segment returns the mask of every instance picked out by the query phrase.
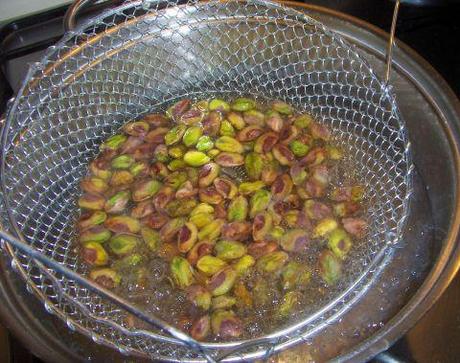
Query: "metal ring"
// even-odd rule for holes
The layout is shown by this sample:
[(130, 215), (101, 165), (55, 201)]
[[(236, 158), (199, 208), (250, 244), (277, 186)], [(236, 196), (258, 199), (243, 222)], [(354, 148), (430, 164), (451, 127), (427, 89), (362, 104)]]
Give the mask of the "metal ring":
[(66, 32), (74, 30), (76, 26), (76, 17), (81, 9), (92, 3), (94, 3), (98, 1), (96, 0), (75, 0), (69, 7), (64, 16), (63, 25), (64, 23), (64, 29)]

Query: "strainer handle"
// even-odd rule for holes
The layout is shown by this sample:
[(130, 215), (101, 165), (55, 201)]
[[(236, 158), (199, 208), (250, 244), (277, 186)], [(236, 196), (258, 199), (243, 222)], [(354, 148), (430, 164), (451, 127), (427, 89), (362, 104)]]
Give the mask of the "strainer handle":
[[(85, 7), (91, 4), (98, 2), (98, 0), (75, 0), (69, 7), (64, 16), (63, 25), (64, 23), (64, 29), (66, 32), (69, 31), (74, 30), (76, 26), (76, 18), (79, 12)], [(105, 1), (108, 2), (112, 2), (110, 1)]]
[(40, 265), (42, 264), (55, 271), (60, 273), (68, 278), (73, 280), (102, 297), (107, 299), (121, 307), (141, 320), (166, 332), (205, 357), (208, 362), (215, 362), (215, 360), (209, 356), (204, 348), (200, 343), (181, 331), (171, 325), (162, 319), (137, 308), (126, 300), (115, 294), (113, 292), (98, 285), (95, 282), (88, 279), (45, 255), (39, 251), (8, 233), (0, 229), (0, 238), (9, 243), (19, 250), (35, 260), (36, 263)]
[(389, 41), (387, 49), (386, 58), (386, 62), (385, 85), (386, 88), (389, 84), (391, 76), (392, 66), (393, 60), (392, 60), (394, 44), (396, 28), (400, 5), (400, 0), (396, 0), (393, 14)]

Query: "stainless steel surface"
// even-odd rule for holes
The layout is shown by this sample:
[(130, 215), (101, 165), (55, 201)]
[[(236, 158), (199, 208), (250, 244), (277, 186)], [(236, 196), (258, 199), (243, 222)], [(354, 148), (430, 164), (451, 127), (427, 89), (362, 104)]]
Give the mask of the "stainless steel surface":
[[(417, 127), (425, 121), (430, 127), (426, 134), (434, 133), (436, 141), (438, 133), (442, 138), (444, 132), (441, 126), (444, 122), (449, 125), (454, 124), (458, 117), (455, 98), (447, 93), (433, 92), (432, 96), (426, 97), (425, 92), (446, 88), (441, 80), (434, 78), (427, 66), (419, 60), (415, 61), (413, 56), (407, 57), (407, 50), (396, 47), (395, 52), (395, 59), (398, 66), (403, 64), (406, 69), (395, 68), (395, 73), (398, 81), (395, 87), (400, 105), (407, 106), (402, 108), (403, 115), (408, 122), (410, 130)], [(383, 55), (385, 51), (385, 41), (386, 37), (373, 29), (369, 30), (364, 23), (355, 25), (353, 19), (343, 17), (339, 14), (316, 8), (306, 8), (311, 14), (320, 18), (332, 28), (336, 29), (358, 46), (359, 51), (367, 56), (374, 68), (383, 70)], [(443, 246), (444, 234), (440, 233), (434, 236), (425, 232), (425, 237), (408, 241), (409, 246), (419, 243), (418, 249), (429, 251), (433, 243), (439, 246), (428, 256), (419, 253), (417, 263), (410, 258), (411, 249), (400, 251), (408, 254), (409, 258), (401, 264), (415, 275), (399, 281), (402, 290), (397, 293), (403, 303), (409, 299), (417, 288), (417, 284), (424, 279), (426, 271), (430, 268), (431, 260), (435, 259), (441, 247), (451, 247), (453, 242), (450, 238)], [(442, 231), (450, 221), (442, 218), (453, 214), (452, 204), (456, 203), (455, 194), (452, 190), (453, 176), (447, 166), (452, 161), (450, 146), (445, 143), (438, 145), (440, 150), (435, 150), (435, 156), (440, 158), (436, 164), (436, 177), (429, 178), (428, 189), (426, 193), (428, 199), (443, 190), (450, 192), (445, 196), (436, 196), (435, 201), (435, 207), (443, 206), (443, 210), (437, 225)], [(387, 310), (382, 312), (382, 321), (373, 330), (366, 333), (369, 335), (378, 330), (388, 331), (386, 321), (395, 311)], [(448, 276), (441, 276), (441, 282), (434, 291), (438, 294), (448, 280)], [(96, 347), (92, 344), (86, 351), (92, 358), (97, 357)], [(319, 353), (315, 351), (316, 347), (310, 344), (307, 350), (319, 360)], [(422, 174), (421, 180), (428, 175), (427, 168), (431, 166), (424, 163), (421, 168)], [(451, 274), (454, 269), (452, 264), (448, 264), (443, 267), (444, 272)], [(420, 309), (412, 309), (412, 320), (420, 315)], [(429, 218), (420, 221), (436, 229)], [(346, 351), (347, 345), (339, 340), (338, 348)], [(445, 178), (445, 183), (436, 186), (437, 178)], [(362, 336), (354, 337), (355, 343), (365, 338), (364, 332)], [(409, 290), (403, 287), (410, 283), (416, 286)], [(430, 202), (424, 207), (427, 212), (432, 210)], [(415, 103), (420, 106), (414, 110), (408, 105)], [(105, 352), (98, 357), (107, 357), (110, 352)], [(381, 342), (376, 347), (369, 354), (375, 353)], [(423, 304), (422, 309), (427, 309), (427, 304)], [(58, 335), (66, 335), (65, 330)], [(421, 189), (425, 191), (425, 183)], [(373, 303), (381, 301), (376, 299)], [(58, 321), (55, 326), (60, 326)]]

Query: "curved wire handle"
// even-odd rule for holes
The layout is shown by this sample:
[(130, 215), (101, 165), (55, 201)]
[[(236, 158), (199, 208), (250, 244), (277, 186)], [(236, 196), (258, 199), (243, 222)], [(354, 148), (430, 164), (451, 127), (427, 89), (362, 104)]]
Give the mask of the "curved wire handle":
[(386, 56), (386, 65), (385, 82), (385, 86), (387, 87), (389, 83), (391, 77), (392, 65), (392, 60), (394, 44), (396, 28), (399, 11), (400, 5), (400, 0), (396, 0), (392, 20), (390, 35)]

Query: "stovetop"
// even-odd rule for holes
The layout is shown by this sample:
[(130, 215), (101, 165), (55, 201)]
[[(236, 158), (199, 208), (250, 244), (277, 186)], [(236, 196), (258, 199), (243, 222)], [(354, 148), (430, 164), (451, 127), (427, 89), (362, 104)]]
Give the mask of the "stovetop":
[[(458, 18), (460, 11), (460, 4), (443, 7), (430, 8), (402, 6), (398, 23), (397, 37), (417, 51), (445, 78), (455, 92), (460, 96), (460, 42), (458, 41), (460, 25)], [(458, 275), (445, 293), (424, 318), (400, 340), (384, 354), (375, 359), (378, 362), (457, 362), (460, 354), (460, 279)], [(0, 114), (4, 111), (6, 100), (17, 91), (27, 69), (29, 63), (39, 60), (45, 49), (57, 41), (62, 34), (62, 17), (65, 11), (65, 6), (26, 18), (17, 20), (0, 29), (0, 60), (1, 66), (0, 79), (0, 96)], [(388, 31), (394, 3), (386, 0), (311, 0), (306, 2), (331, 8), (360, 18)], [(0, 362), (41, 362), (24, 347), (0, 325)]]

